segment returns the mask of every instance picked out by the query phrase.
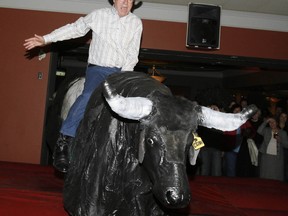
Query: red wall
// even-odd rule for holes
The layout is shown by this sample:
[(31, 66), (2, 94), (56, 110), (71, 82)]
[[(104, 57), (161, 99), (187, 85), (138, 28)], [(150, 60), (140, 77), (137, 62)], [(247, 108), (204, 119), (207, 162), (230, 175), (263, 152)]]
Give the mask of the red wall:
[(288, 59), (288, 32), (280, 32), (238, 28), (226, 27), (221, 27), (220, 48), (219, 50), (198, 51), (190, 49), (185, 47), (186, 35), (186, 23), (180, 23), (159, 21), (143, 20), (144, 27), (142, 47), (145, 48), (150, 48), (168, 50), (172, 50), (192, 52), (204, 52), (214, 54), (255, 57), (277, 59)]
[[(40, 163), (42, 141), (48, 79), (49, 63), (50, 60), (49, 51), (45, 59), (39, 61), (37, 57), (38, 49), (31, 53), (37, 56), (31, 59), (25, 57), (26, 52), (23, 47), (24, 40), (36, 33), (41, 35), (49, 32), (55, 28), (73, 21), (80, 16), (76, 14), (69, 14), (35, 11), (0, 8), (1, 18), (0, 20), (1, 44), (0, 61), (1, 68), (0, 95), (1, 100), (0, 113), (0, 135), (1, 139), (0, 148), (0, 161), (7, 161), (33, 163)], [(288, 60), (288, 33), (254, 30), (223, 27), (221, 34), (221, 49), (216, 51), (208, 51), (217, 54), (247, 56)], [(142, 48), (147, 48), (182, 51), (196, 52), (185, 47), (186, 28), (186, 24), (182, 23), (164, 22), (157, 21), (143, 20), (144, 28), (142, 44)], [(43, 80), (37, 79), (37, 72), (43, 72)]]

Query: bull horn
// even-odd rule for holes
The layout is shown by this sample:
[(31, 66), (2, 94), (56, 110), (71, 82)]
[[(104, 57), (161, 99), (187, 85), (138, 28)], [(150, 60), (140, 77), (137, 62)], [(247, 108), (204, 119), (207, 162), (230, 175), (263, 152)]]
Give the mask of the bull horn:
[(153, 105), (152, 101), (146, 98), (142, 97), (124, 97), (116, 93), (115, 89), (111, 88), (107, 81), (105, 81), (103, 85), (103, 93), (105, 98), (112, 110), (120, 116), (124, 118), (130, 119), (133, 120), (139, 120), (147, 116), (151, 113)]
[(215, 111), (209, 108), (202, 106), (197, 106), (199, 107), (195, 109), (198, 110), (198, 124), (204, 127), (211, 128), (213, 128), (224, 131), (231, 131), (235, 130), (241, 126), (243, 124), (257, 112), (257, 107), (254, 105), (249, 105), (248, 107), (244, 109), (239, 113), (234, 114), (232, 113), (225, 113), (217, 111)]

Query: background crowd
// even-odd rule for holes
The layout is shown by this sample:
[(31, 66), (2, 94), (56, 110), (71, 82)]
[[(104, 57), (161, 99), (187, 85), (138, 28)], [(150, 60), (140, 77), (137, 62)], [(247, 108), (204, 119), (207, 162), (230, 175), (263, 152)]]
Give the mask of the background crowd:
[[(276, 107), (272, 112), (266, 107), (258, 107), (258, 112), (244, 124), (235, 131), (224, 132), (213, 129), (199, 127), (197, 132), (204, 142), (206, 146), (201, 149), (197, 164), (197, 171), (199, 175), (238, 177), (254, 177), (284, 181), (288, 182), (288, 133), (287, 110), (282, 107)], [(212, 109), (224, 112), (239, 113), (248, 106), (248, 100), (243, 98), (240, 102), (232, 101), (230, 105), (224, 110), (222, 106), (216, 103), (205, 104)]]

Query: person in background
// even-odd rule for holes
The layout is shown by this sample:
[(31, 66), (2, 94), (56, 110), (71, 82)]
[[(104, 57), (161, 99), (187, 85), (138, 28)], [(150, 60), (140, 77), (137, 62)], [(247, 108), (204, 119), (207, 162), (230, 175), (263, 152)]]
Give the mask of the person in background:
[(249, 121), (253, 128), (253, 131), (255, 131), (254, 135), (255, 136), (251, 138), (254, 140), (254, 141), (257, 147), (259, 148), (262, 143), (263, 139), (263, 137), (257, 133), (257, 130), (262, 123), (263, 123), (262, 112), (260, 108), (258, 108), (257, 112), (253, 115)]
[[(240, 126), (237, 130), (231, 131), (225, 131), (224, 134), (224, 142), (226, 150), (224, 154), (224, 164), (223, 168), (225, 176), (234, 177), (238, 174), (236, 173), (237, 165), (238, 155), (244, 136), (246, 133), (245, 131), (252, 127), (248, 120), (247, 122)], [(235, 103), (231, 108), (230, 112), (233, 113), (237, 113), (241, 112), (242, 108), (240, 104)]]
[[(222, 152), (221, 148), (223, 147), (223, 132), (212, 128), (207, 128), (200, 126), (199, 126), (197, 131), (199, 136), (201, 137), (205, 145), (205, 146), (201, 149), (199, 157), (201, 160), (200, 175), (211, 176), (221, 176), (222, 174)], [(215, 103), (208, 107), (216, 111), (220, 111), (217, 105)]]
[(276, 106), (275, 110), (275, 114), (274, 115), (277, 120), (279, 120), (280, 115), (283, 111), (284, 113), (283, 107), (281, 106)]
[(287, 132), (288, 132), (288, 126), (287, 117), (287, 113), (283, 111), (279, 114), (279, 116), (277, 120), (279, 123), (279, 128)]
[(88, 64), (86, 70), (84, 89), (82, 93), (76, 100), (71, 108), (67, 117), (62, 124), (59, 137), (56, 144), (53, 155), (54, 160), (53, 164), (56, 169), (62, 172), (67, 172), (69, 165), (68, 145), (75, 136), (78, 126), (84, 115), (85, 108), (92, 93), (100, 84), (104, 80), (111, 74), (123, 71), (132, 71), (137, 63), (143, 27), (141, 19), (132, 13), (131, 10), (134, 5), (134, 0), (114, 0), (113, 6), (109, 8), (96, 9), (84, 17), (82, 17), (73, 23), (68, 24), (53, 31), (49, 34), (42, 36), (36, 35), (25, 40), (24, 47), (28, 50), (54, 42), (61, 41), (84, 36), (92, 29), (92, 38), (89, 49)]
[[(260, 108), (258, 108), (257, 112), (248, 120), (252, 126), (252, 129), (250, 134), (247, 134), (247, 144), (248, 142), (252, 140), (253, 142), (253, 145), (255, 144), (255, 150), (258, 154), (258, 149), (259, 149), (263, 141), (263, 136), (260, 135), (257, 131), (260, 125), (263, 123), (262, 112)], [(249, 154), (246, 161), (245, 160), (247, 170), (246, 173), (247, 174), (246, 177), (259, 177), (259, 172), (258, 161), (258, 157), (257, 159), (256, 157), (254, 162), (250, 151), (253, 146), (248, 147), (250, 146), (249, 145), (248, 143), (247, 149), (248, 151), (248, 153), (246, 152), (247, 155), (249, 152)], [(252, 143), (250, 143), (250, 145), (252, 145)], [(248, 139), (252, 139), (250, 140), (248, 140)], [(253, 164), (252, 162), (253, 160)]]
[[(284, 111), (280, 113), (278, 123), (279, 121), (279, 128), (287, 132), (285, 133), (288, 133), (288, 128), (287, 115), (288, 114)], [(284, 167), (285, 165), (284, 169), (285, 171), (284, 178), (285, 176), (285, 181), (288, 182), (288, 149), (284, 148)]]
[(237, 162), (237, 169), (236, 167), (238, 177), (257, 177), (259, 176), (258, 167), (258, 157), (257, 159), (258, 148), (261, 144), (263, 139), (262, 136), (257, 133), (257, 128), (261, 125), (262, 121), (261, 116), (261, 111), (258, 107), (256, 112), (248, 121), (245, 130), (242, 130), (242, 142), (238, 153)]
[(242, 108), (243, 109), (247, 107), (248, 106), (248, 102), (246, 98), (242, 98), (240, 102), (240, 104)]
[[(263, 142), (259, 150), (259, 160), (260, 178), (273, 179), (283, 181), (284, 179), (284, 148), (288, 148), (288, 137), (286, 131), (279, 128), (276, 118), (270, 117), (262, 123), (259, 127), (257, 131), (259, 134), (263, 136)], [(269, 127), (266, 127), (268, 123)]]

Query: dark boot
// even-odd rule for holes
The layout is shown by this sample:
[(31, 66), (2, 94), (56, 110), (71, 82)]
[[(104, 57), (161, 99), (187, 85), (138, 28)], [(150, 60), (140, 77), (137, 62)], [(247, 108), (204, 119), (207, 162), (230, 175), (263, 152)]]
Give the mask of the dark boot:
[(69, 151), (68, 146), (71, 142), (73, 138), (62, 134), (60, 134), (60, 135), (55, 146), (53, 154), (53, 165), (57, 170), (61, 172), (66, 173), (69, 167)]

